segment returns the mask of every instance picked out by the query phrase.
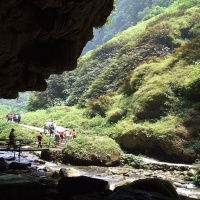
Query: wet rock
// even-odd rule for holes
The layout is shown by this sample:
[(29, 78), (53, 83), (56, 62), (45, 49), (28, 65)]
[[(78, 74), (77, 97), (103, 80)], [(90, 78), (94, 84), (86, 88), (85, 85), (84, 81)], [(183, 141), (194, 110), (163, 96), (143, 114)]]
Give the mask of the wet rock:
[(25, 153), (23, 152), (19, 155), (24, 158), (29, 156)]
[(190, 169), (187, 173), (188, 176), (194, 176), (196, 173), (197, 172), (193, 169)]
[(60, 179), (58, 183), (59, 191), (61, 192), (61, 196), (66, 198), (67, 197), (73, 196), (75, 195), (86, 194), (90, 193), (101, 192), (105, 190), (108, 185), (108, 182), (100, 179), (92, 178), (84, 176), (81, 176), (77, 177), (65, 177)]
[(42, 196), (43, 198), (43, 187), (40, 183), (29, 177), (21, 176), (23, 175), (5, 174), (0, 174), (0, 183), (1, 199), (16, 199), (25, 200), (29, 199), (30, 200), (41, 199)]
[(177, 187), (180, 187), (181, 189), (182, 185), (182, 184), (178, 182), (174, 182), (173, 184)]
[(30, 166), (30, 163), (25, 163), (13, 162), (9, 164), (9, 168), (11, 169), (20, 170), (24, 170), (28, 169), (28, 166)]
[(60, 175), (58, 171), (54, 171), (52, 175), (52, 178), (57, 179), (61, 178), (60, 177)]
[(46, 177), (47, 178), (40, 178), (39, 181), (40, 183), (45, 185), (55, 183), (54, 180)]
[(124, 186), (129, 184), (133, 182), (135, 180), (133, 179), (129, 179), (127, 180), (121, 181), (115, 184), (114, 187), (115, 188), (120, 186)]
[(41, 159), (35, 159), (34, 162), (36, 164), (45, 164), (47, 162)]
[(131, 190), (119, 190), (121, 191), (116, 191), (112, 193), (112, 194), (105, 198), (103, 199), (106, 200), (129, 200), (127, 199), (134, 200), (174, 200), (176, 199), (168, 198), (160, 194), (145, 192), (147, 191)]
[(41, 154), (41, 159), (43, 159), (47, 161), (55, 161), (53, 162), (58, 161), (62, 161), (63, 157), (62, 153), (62, 149), (55, 149), (51, 148), (53, 149), (49, 149), (49, 151), (42, 151)]
[(5, 170), (6, 169), (8, 165), (4, 158), (0, 158), (0, 170)]
[(80, 171), (73, 168), (61, 168), (59, 172), (60, 176), (63, 177), (69, 177), (80, 176), (81, 175)]
[(50, 168), (52, 167), (46, 166), (42, 169), (46, 172), (52, 172), (54, 171)]
[(109, 197), (105, 198), (105, 200), (118, 200), (129, 199), (129, 198), (133, 200), (147, 200), (145, 199), (152, 200), (158, 200), (171, 199), (176, 200), (174, 199), (179, 199), (179, 197), (173, 185), (168, 181), (160, 179), (150, 178), (146, 178), (148, 179), (141, 179), (124, 186), (116, 187), (114, 191)]

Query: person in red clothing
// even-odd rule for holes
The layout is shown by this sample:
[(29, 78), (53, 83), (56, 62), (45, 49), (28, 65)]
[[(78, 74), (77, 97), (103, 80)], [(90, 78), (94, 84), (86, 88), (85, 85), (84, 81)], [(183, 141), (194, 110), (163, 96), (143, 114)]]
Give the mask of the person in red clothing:
[(60, 134), (61, 142), (63, 142), (64, 138), (64, 131), (60, 131), (59, 134)]
[(73, 131), (71, 133), (73, 140), (76, 136), (76, 133), (74, 128)]
[(10, 114), (7, 115), (7, 120), (8, 122), (12, 122), (12, 115)]

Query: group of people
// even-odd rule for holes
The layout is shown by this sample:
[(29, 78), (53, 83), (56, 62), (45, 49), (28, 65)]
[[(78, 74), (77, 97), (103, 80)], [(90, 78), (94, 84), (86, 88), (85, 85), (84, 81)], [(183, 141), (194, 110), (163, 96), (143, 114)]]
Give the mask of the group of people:
[[(71, 133), (70, 130), (66, 127), (65, 131), (60, 132), (58, 131), (55, 132), (55, 137), (54, 135), (55, 140), (55, 144), (57, 148), (60, 144), (61, 141), (62, 143), (64, 139), (66, 142), (71, 140), (72, 139), (76, 137), (76, 132), (74, 128)], [(15, 139), (16, 137), (14, 131), (15, 131), (14, 128), (12, 128), (9, 134), (9, 138), (8, 147), (6, 148), (10, 149), (11, 145), (15, 150), (16, 146)], [(37, 135), (38, 147), (38, 148), (42, 148), (42, 144), (43, 136), (41, 132)]]
[[(57, 131), (56, 128), (53, 123), (52, 123), (49, 128), (50, 136), (54, 137), (56, 147), (58, 147), (62, 141), (63, 142), (65, 140), (67, 142), (76, 137), (76, 132), (74, 128), (71, 133), (69, 129), (68, 128), (67, 126), (66, 129), (62, 131)], [(37, 136), (38, 144), (38, 148), (42, 148), (42, 141), (43, 137), (41, 131)]]
[(13, 113), (11, 114), (7, 114), (6, 117), (7, 122), (13, 122), (20, 123), (21, 119), (21, 118), (20, 114), (17, 114)]
[(56, 146), (59, 146), (60, 142), (63, 142), (65, 140), (66, 142), (70, 141), (70, 140), (75, 138), (76, 136), (76, 132), (74, 128), (71, 133), (70, 131), (67, 126), (66, 129), (63, 131), (56, 131), (55, 136)]

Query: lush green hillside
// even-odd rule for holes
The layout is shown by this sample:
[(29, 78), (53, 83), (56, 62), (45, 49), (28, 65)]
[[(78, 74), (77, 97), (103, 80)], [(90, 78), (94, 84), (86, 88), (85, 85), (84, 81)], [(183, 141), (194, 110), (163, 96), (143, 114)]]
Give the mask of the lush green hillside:
[(27, 104), (30, 92), (26, 92), (22, 93), (23, 92), (19, 93), (19, 97), (16, 99), (0, 99), (0, 105), (3, 106), (8, 106), (7, 109), (6, 114), (11, 113), (21, 113), (25, 111), (27, 107)]
[[(155, 155), (159, 154), (163, 158), (177, 161), (192, 162), (200, 153), (200, 130), (199, 126), (200, 116), (200, 62), (199, 58), (200, 52), (200, 4), (199, 0), (193, 0), (191, 1), (176, 1), (176, 3), (165, 10), (165, 12), (146, 21), (141, 22), (117, 35), (103, 45), (81, 57), (77, 69), (71, 72), (64, 73), (62, 76), (54, 76), (54, 79), (49, 79), (49, 89), (44, 93), (34, 93), (29, 101), (29, 109), (47, 108), (50, 106), (58, 105), (79, 106), (75, 114), (70, 110), (66, 112), (60, 111), (70, 108), (61, 107), (59, 112), (54, 110), (54, 114), (49, 110), (43, 115), (43, 119), (35, 118), (36, 122), (40, 120), (43, 124), (44, 117), (51, 119), (51, 115), (61, 125), (69, 125), (72, 127), (76, 126), (80, 134), (90, 134), (107, 135), (115, 139), (122, 148), (131, 151)], [(25, 114), (24, 120), (30, 119), (29, 114)]]
[(90, 50), (97, 48), (97, 46), (102, 44), (110, 40), (115, 35), (127, 29), (128, 28), (137, 24), (137, 22), (148, 19), (161, 13), (165, 10), (165, 8), (172, 4), (175, 0), (167, 0), (163, 1), (159, 0), (150, 0), (152, 1), (144, 0), (117, 0), (116, 3), (116, 7), (112, 14), (111, 14), (109, 23), (98, 29), (94, 29), (94, 37), (92, 41), (88, 42), (86, 46), (83, 50), (82, 55), (86, 53)]
[[(30, 110), (57, 105), (74, 105), (78, 103), (82, 106), (85, 106), (85, 103), (109, 92), (117, 91), (126, 79), (129, 72), (137, 67), (143, 62), (162, 57), (175, 53), (179, 47), (183, 47), (199, 35), (199, 6), (190, 6), (182, 4), (169, 7), (166, 11), (158, 16), (146, 21), (140, 23), (115, 36), (114, 38), (98, 48), (89, 52), (84, 56), (80, 58), (77, 69), (71, 72), (67, 72), (60, 76), (53, 76), (49, 81), (49, 87), (45, 93), (35, 93), (29, 103)], [(32, 106), (35, 101), (39, 101), (37, 106)], [(45, 100), (42, 103), (40, 100), (41, 98)]]

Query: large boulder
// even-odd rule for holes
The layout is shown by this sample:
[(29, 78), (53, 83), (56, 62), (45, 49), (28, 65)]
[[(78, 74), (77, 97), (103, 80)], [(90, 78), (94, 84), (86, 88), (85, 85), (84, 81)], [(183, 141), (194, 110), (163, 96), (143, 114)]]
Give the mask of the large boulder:
[(120, 164), (120, 160), (122, 153), (122, 152), (118, 144), (112, 139), (107, 137), (83, 136), (79, 136), (71, 141), (68, 145), (64, 148), (63, 155), (64, 160), (75, 164), (84, 165), (88, 165), (107, 166), (116, 166)]
[(154, 130), (148, 127), (139, 125), (133, 125), (132, 129), (123, 130), (124, 132), (113, 137), (117, 141), (121, 148), (133, 152), (138, 152), (149, 155), (153, 157), (165, 160), (176, 162), (181, 162), (190, 163), (194, 162), (196, 157), (196, 153), (191, 147), (191, 135), (185, 127), (180, 125), (176, 127), (172, 130), (170, 129), (165, 133), (158, 133)]
[(90, 193), (101, 192), (105, 190), (108, 185), (108, 182), (100, 179), (92, 178), (85, 176), (81, 176), (77, 177), (65, 177), (60, 179), (58, 183), (59, 190), (61, 194), (62, 197), (68, 197), (81, 194), (86, 194)]
[(114, 0), (86, 0), (82, 1), (72, 0), (62, 0), (58, 1), (52, 0), (48, 1), (38, 0), (18, 0), (1, 0), (0, 15), (1, 19), (0, 24), (0, 82), (0, 98), (17, 98), (18, 92), (31, 91), (41, 91), (45, 90), (47, 86), (45, 80), (52, 74), (60, 74), (64, 71), (71, 70), (75, 68), (77, 64), (77, 60), (87, 42), (93, 38), (93, 28), (103, 26), (105, 23), (107, 18), (113, 9)]
[(0, 189), (1, 193), (0, 195), (1, 199), (16, 199), (25, 200), (30, 199), (28, 200), (42, 199), (42, 198), (44, 194), (44, 190), (43, 185), (29, 177), (21, 176), (23, 175), (9, 174), (2, 174), (4, 173), (0, 174)]
[(114, 200), (112, 199), (119, 200), (127, 199), (138, 200), (146, 200), (144, 199), (153, 200), (176, 200), (180, 199), (180, 198), (176, 191), (174, 187), (169, 181), (153, 178), (146, 178), (148, 179), (143, 179), (135, 181), (129, 184), (115, 188), (115, 189), (112, 194), (108, 196), (105, 200)]

